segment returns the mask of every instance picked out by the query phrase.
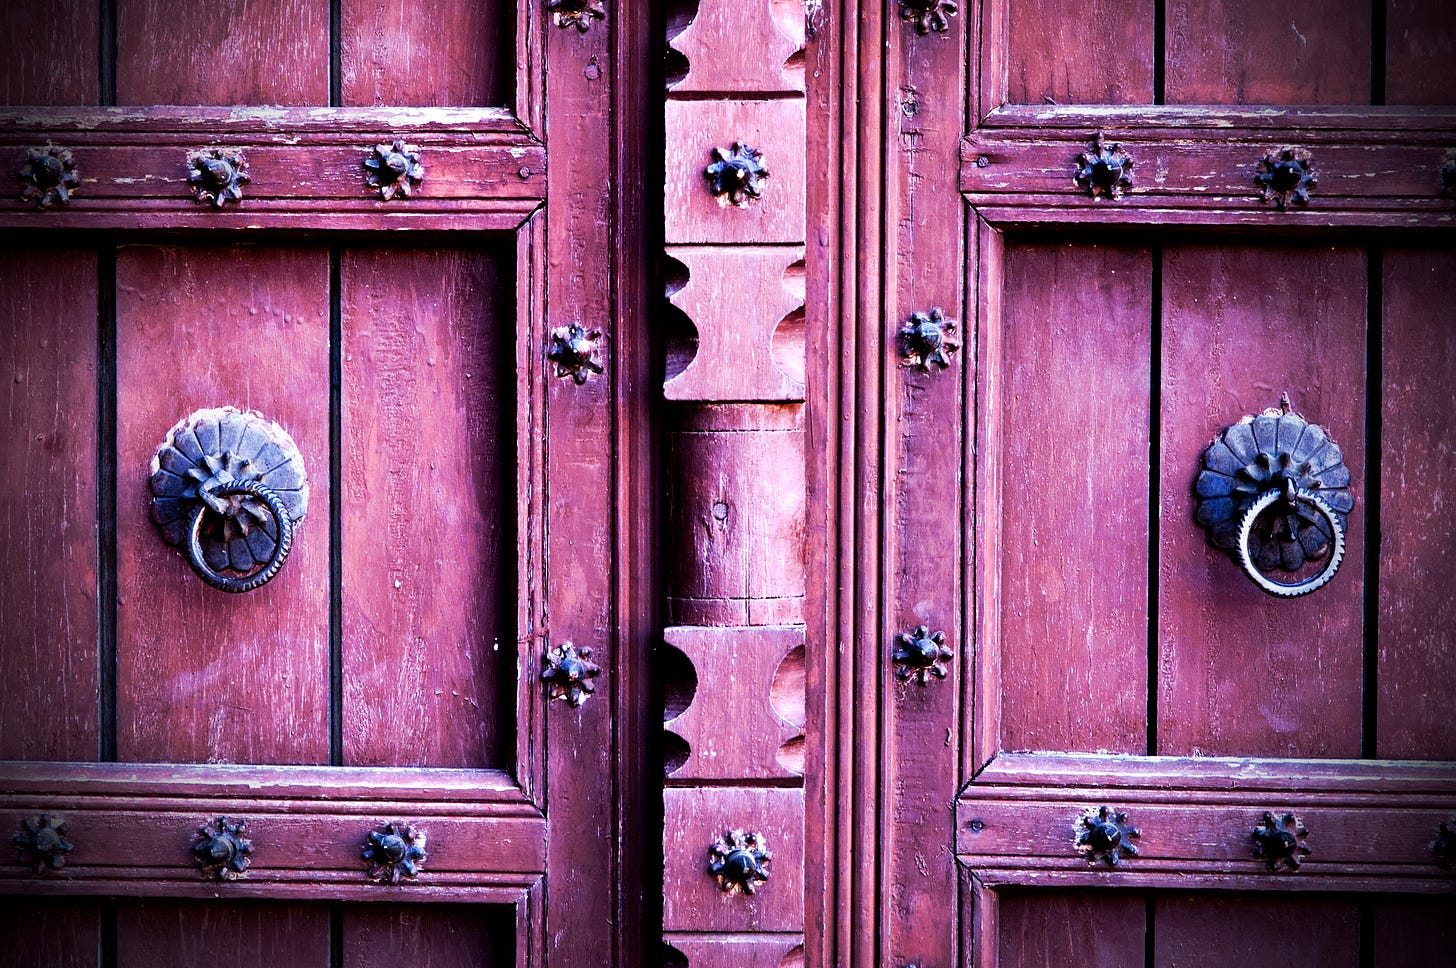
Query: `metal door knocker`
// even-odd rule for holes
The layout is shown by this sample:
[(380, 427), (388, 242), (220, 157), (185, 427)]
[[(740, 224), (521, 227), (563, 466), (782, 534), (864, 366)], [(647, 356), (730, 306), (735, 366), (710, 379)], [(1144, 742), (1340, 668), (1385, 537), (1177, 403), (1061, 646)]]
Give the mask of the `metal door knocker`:
[(208, 585), (225, 592), (238, 593), (257, 589), (276, 576), (288, 556), (297, 528), (307, 511), (308, 487), (301, 453), (285, 429), (257, 413), (225, 407), (198, 410), (175, 425), (155, 454), (151, 464), (152, 515), (166, 543), (182, 548), (194, 572)]
[[(1263, 590), (1278, 597), (1299, 597), (1321, 588), (1333, 578), (1343, 559), (1348, 515), (1354, 506), (1350, 474), (1339, 448), (1320, 427), (1291, 410), (1287, 393), (1277, 407), (1229, 426), (1205, 449), (1195, 487), (1198, 504), (1196, 519), (1206, 529), (1212, 546), (1230, 551), (1252, 581)], [(1287, 583), (1270, 577), (1269, 572), (1299, 573), (1318, 561), (1324, 566), (1317, 572)]]

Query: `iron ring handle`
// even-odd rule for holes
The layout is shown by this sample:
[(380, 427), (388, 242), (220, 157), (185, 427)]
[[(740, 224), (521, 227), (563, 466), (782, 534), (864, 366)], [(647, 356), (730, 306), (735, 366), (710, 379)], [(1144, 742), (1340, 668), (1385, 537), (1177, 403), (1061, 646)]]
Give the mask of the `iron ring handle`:
[(1264, 591), (1275, 596), (1287, 598), (1303, 596), (1321, 588), (1332, 579), (1342, 563), (1345, 547), (1345, 534), (1336, 514), (1326, 501), (1314, 492), (1304, 487), (1290, 491), (1289, 498), (1312, 506), (1324, 519), (1329, 526), (1333, 537), (1333, 544), (1327, 564), (1318, 574), (1296, 582), (1286, 583), (1275, 581), (1260, 571), (1253, 562), (1250, 547), (1250, 539), (1255, 521), (1277, 501), (1287, 497), (1283, 490), (1271, 489), (1260, 495), (1245, 512), (1239, 525), (1237, 547), (1238, 559), (1245, 573)]
[(234, 578), (223, 575), (212, 569), (205, 561), (201, 540), (201, 522), (209, 509), (206, 503), (199, 503), (191, 515), (187, 535), (187, 558), (195, 574), (211, 587), (227, 593), (240, 593), (255, 590), (273, 579), (282, 567), (290, 551), (294, 530), (293, 523), (281, 500), (275, 492), (260, 481), (252, 480), (224, 484), (212, 490), (213, 495), (219, 497), (250, 495), (262, 501), (272, 515), (277, 525), (278, 532), (272, 554), (262, 569), (244, 578)]

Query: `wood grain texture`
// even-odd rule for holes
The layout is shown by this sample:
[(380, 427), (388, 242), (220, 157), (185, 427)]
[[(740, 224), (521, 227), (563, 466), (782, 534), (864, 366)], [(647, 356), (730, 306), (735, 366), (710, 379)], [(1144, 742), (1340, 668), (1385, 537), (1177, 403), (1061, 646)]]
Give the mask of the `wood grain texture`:
[(1151, 257), (1146, 248), (1069, 244), (1026, 244), (1007, 248), (1002, 360), (1007, 407), (1001, 418), (1008, 483), (1002, 506), (1002, 733), (1004, 749), (1145, 752), (1146, 743), (1149, 404), (1151, 337)]
[(0, 901), (0, 935), (7, 939), (0, 949), (0, 968), (97, 968), (97, 954), (100, 942), (100, 903), (87, 900), (64, 900), (8, 897)]
[(1009, 15), (1007, 25), (1008, 102), (1016, 104), (1151, 104), (1153, 100), (1154, 46), (1152, 0), (1129, 4), (1098, 0), (1079, 5), (1074, 12), (1056, 0), (1017, 0), (1007, 5)]
[(804, 91), (803, 61), (795, 56), (804, 46), (804, 17), (798, 4), (784, 0), (697, 0), (696, 14), (688, 26), (669, 40), (670, 46), (688, 59), (686, 75), (668, 88), (675, 93), (695, 92), (734, 93)]
[(1446, 0), (1386, 0), (1385, 57), (1385, 104), (1456, 104), (1456, 81), (1449, 66), (1456, 61), (1456, 21)]
[(329, 964), (330, 916), (327, 908), (315, 905), (289, 905), (271, 902), (175, 901), (157, 899), (119, 902), (116, 913), (116, 968), (193, 968), (198, 965), (223, 963), (240, 968), (275, 968), (281, 962), (301, 968), (321, 968)]
[(662, 968), (804, 968), (802, 936), (778, 934), (750, 936), (736, 935), (671, 934), (666, 937), (665, 943), (670, 946), (672, 955), (680, 956), (682, 960), (663, 959)]
[(238, 0), (187, 7), (184, 11), (164, 0), (128, 0), (117, 5), (117, 39), (116, 92), (118, 104), (234, 105), (239, 104), (294, 105), (327, 105), (329, 101), (329, 6), (316, 0)]
[(803, 627), (702, 628), (696, 627), (671, 627), (663, 631), (665, 642), (682, 651), (693, 664), (698, 690), (687, 708), (663, 726), (688, 744), (689, 758), (671, 776), (674, 781), (693, 779), (749, 780), (795, 776), (803, 771), (786, 768), (785, 756), (795, 751), (784, 746), (797, 738), (802, 742), (803, 721), (790, 721), (791, 710), (803, 708), (802, 678), (798, 680), (797, 695), (776, 695), (780, 668), (798, 648), (797, 662), (802, 669), (804, 638)]
[(473, 106), (502, 106), (512, 102), (516, 61), (511, 3), (501, 0), (426, 0), (411, 4), (382, 4), (353, 0), (344, 0), (342, 7), (342, 92), (344, 105)]
[(1446, 961), (1456, 946), (1456, 899), (1449, 897), (1428, 898), (1427, 897), (1377, 897), (1373, 902), (1374, 911), (1373, 968), (1431, 968)]
[(1359, 911), (1354, 901), (1294, 898), (1200, 897), (1157, 897), (1154, 902), (1154, 965), (1170, 968), (1262, 968), (1272, 965), (1307, 966), (1323, 968), (1352, 968), (1359, 964)]
[(29, 245), (0, 251), (0, 332), (0, 387), (0, 542), (8, 551), (11, 563), (0, 576), (0, 678), (11, 685), (0, 692), (0, 759), (85, 760), (97, 755), (97, 415), (98, 381), (97, 258), (93, 251)]
[[(794, 789), (724, 787), (664, 789), (663, 930), (724, 932), (801, 931), (803, 927), (803, 846), (804, 792)], [(707, 869), (710, 848), (716, 838), (735, 828), (762, 834), (772, 855), (768, 880), (758, 885), (755, 895), (724, 893)]]
[(1370, 4), (1359, 0), (1295, 0), (1272, 7), (1257, 0), (1224, 0), (1218, 4), (1195, 0), (1173, 0), (1166, 5), (1165, 101), (1174, 104), (1369, 104), (1370, 66)]
[[(806, 161), (804, 153), (804, 104), (800, 99), (753, 101), (669, 101), (665, 106), (667, 156), (665, 162), (665, 243), (801, 243), (805, 238), (804, 192)], [(730, 149), (736, 141), (763, 151), (762, 163), (769, 169), (761, 197), (740, 208), (730, 204), (725, 196), (714, 196), (704, 170), (714, 161), (713, 148)]]
[(515, 641), (514, 453), (514, 355), (511, 251), (489, 246), (473, 250), (377, 248), (346, 250), (342, 257), (343, 391), (344, 756), (350, 765), (484, 767), (505, 764), (513, 741)]
[(775, 333), (783, 322), (803, 304), (802, 293), (791, 290), (787, 276), (794, 265), (802, 269), (803, 247), (675, 246), (667, 248), (668, 255), (686, 266), (690, 277), (682, 287), (670, 293), (670, 301), (687, 315), (697, 331), (697, 352), (684, 370), (665, 381), (664, 396), (668, 400), (726, 402), (803, 400), (803, 379), (795, 379), (778, 366), (775, 359)]
[(1098, 895), (1091, 892), (1004, 892), (998, 898), (998, 924), (999, 968), (1129, 968), (1143, 964), (1147, 907), (1144, 896), (1122, 892), (1112, 895)]
[(414, 968), (488, 968), (515, 963), (515, 912), (511, 907), (500, 905), (404, 905), (369, 904), (343, 908), (344, 963), (352, 968), (393, 968), (405, 960)]
[(98, 103), (97, 52), (98, 4), (93, 0), (72, 0), (63, 4), (19, 3), (10, 5), (6, 12), (6, 30), (0, 33), (0, 105), (85, 105)]
[(668, 580), (670, 621), (683, 625), (781, 625), (801, 622), (804, 587), (804, 443), (801, 408), (794, 405), (711, 405), (682, 410), (679, 427), (669, 437), (667, 453), (671, 473), (666, 511), (669, 529), (677, 538)]
[(1358, 756), (1361, 748), (1362, 604), (1363, 509), (1358, 488), (1348, 527), (1345, 568), (1323, 592), (1295, 600), (1274, 600), (1256, 587), (1225, 552), (1211, 548), (1195, 518), (1191, 489), (1202, 451), (1223, 427), (1275, 405), (1289, 391), (1295, 409), (1322, 427), (1340, 445), (1354, 481), (1362, 481), (1364, 453), (1365, 256), (1359, 249), (1292, 245), (1232, 247), (1181, 245), (1164, 250), (1159, 572), (1158, 751), (1167, 754), (1308, 756)]
[[(320, 763), (328, 760), (328, 524), (332, 497), (329, 487), (328, 253), (321, 248), (147, 245), (122, 247), (117, 254), (118, 411), (118, 755), (121, 760), (179, 762)], [(206, 587), (193, 575), (181, 552), (163, 543), (150, 518), (149, 462), (171, 426), (197, 408), (226, 405), (259, 411), (288, 430), (302, 452), (309, 477), (310, 503), (285, 567), (269, 585), (244, 595), (227, 595)]]
[(1380, 467), (1380, 525), (1376, 756), (1398, 758), (1456, 760), (1456, 737), (1451, 728), (1451, 702), (1456, 689), (1456, 598), (1442, 591), (1456, 588), (1456, 562), (1451, 555), (1456, 528), (1456, 408), (1456, 330), (1451, 325), (1450, 293), (1456, 282), (1456, 256), (1447, 250), (1388, 248), (1383, 257), (1382, 304), (1382, 419)]

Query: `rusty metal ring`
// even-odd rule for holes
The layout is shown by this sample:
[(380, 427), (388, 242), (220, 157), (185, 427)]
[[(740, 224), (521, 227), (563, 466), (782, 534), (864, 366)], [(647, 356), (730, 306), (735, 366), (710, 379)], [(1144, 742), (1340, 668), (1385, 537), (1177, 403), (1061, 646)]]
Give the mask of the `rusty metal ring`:
[(1306, 595), (1321, 588), (1331, 580), (1341, 565), (1345, 549), (1345, 533), (1334, 510), (1317, 493), (1305, 488), (1296, 488), (1289, 495), (1290, 499), (1301, 501), (1313, 507), (1329, 525), (1333, 538), (1328, 562), (1320, 573), (1297, 582), (1287, 583), (1275, 581), (1260, 571), (1253, 562), (1250, 547), (1250, 539), (1256, 519), (1277, 501), (1286, 497), (1285, 492), (1279, 489), (1267, 490), (1249, 506), (1239, 525), (1237, 548), (1239, 562), (1245, 572), (1262, 590), (1277, 597), (1290, 598)]
[(282, 567), (291, 548), (294, 530), (293, 523), (279, 496), (262, 482), (254, 480), (223, 484), (210, 492), (217, 497), (248, 495), (258, 498), (274, 518), (278, 533), (272, 554), (261, 570), (241, 578), (228, 577), (213, 570), (205, 561), (201, 541), (201, 523), (209, 508), (205, 502), (197, 505), (189, 522), (187, 542), (187, 558), (195, 574), (210, 586), (224, 592), (241, 593), (257, 589), (273, 579)]

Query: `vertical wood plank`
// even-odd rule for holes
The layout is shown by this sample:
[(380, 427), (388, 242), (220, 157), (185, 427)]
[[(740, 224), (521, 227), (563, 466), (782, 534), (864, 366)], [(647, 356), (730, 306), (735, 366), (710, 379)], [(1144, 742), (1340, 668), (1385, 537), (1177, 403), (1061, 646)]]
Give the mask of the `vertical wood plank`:
[(1450, 727), (1452, 694), (1456, 687), (1456, 598), (1439, 590), (1456, 589), (1456, 503), (1452, 499), (1456, 470), (1456, 331), (1451, 324), (1450, 294), (1456, 282), (1456, 255), (1446, 250), (1388, 249), (1383, 259), (1383, 384), (1380, 477), (1381, 525), (1380, 529), (1376, 756), (1395, 758), (1456, 759), (1456, 736)]
[(997, 933), (999, 952), (998, 968), (1132, 968), (1144, 963), (1147, 904), (1143, 895), (1123, 893), (1097, 895), (1091, 892), (1006, 892), (999, 898)]
[(1157, 897), (1154, 907), (1155, 940), (1153, 965), (1159, 968), (1264, 968), (1273, 965), (1306, 965), (1324, 968), (1352, 968), (1359, 964), (1359, 910), (1353, 901), (1285, 897), (1267, 895), (1252, 897)]
[(511, 7), (507, 0), (429, 0), (408, 4), (384, 4), (360, 0), (342, 0), (342, 89), (344, 106), (503, 106), (511, 103), (515, 63)]
[(117, 904), (116, 968), (195, 968), (200, 965), (225, 964), (232, 968), (330, 968), (330, 914), (326, 907), (272, 902), (180, 901), (154, 899)]
[(166, 0), (127, 0), (117, 3), (117, 103), (203, 105), (265, 104), (291, 106), (329, 104), (329, 0), (226, 0), (180, 7)]
[[(236, 246), (127, 246), (119, 250), (117, 262), (118, 404), (118, 755), (123, 760), (185, 762), (319, 763), (328, 761), (329, 362), (328, 254), (320, 248)], [(197, 408), (226, 405), (259, 411), (288, 430), (303, 454), (310, 485), (309, 509), (284, 568), (270, 584), (246, 594), (230, 595), (209, 588), (193, 575), (182, 553), (164, 543), (150, 518), (149, 462), (171, 426)]]
[(1456, 900), (1451, 897), (1394, 897), (1377, 898), (1373, 903), (1374, 913), (1373, 968), (1431, 968), (1435, 965), (1449, 964), (1451, 951), (1456, 950)]
[(514, 912), (510, 907), (475, 905), (370, 905), (346, 906), (343, 913), (344, 963), (349, 968), (394, 968), (406, 960), (412, 968), (487, 968), (514, 963)]
[(1307, 597), (1277, 601), (1259, 590), (1226, 552), (1209, 547), (1195, 517), (1192, 488), (1203, 449), (1224, 426), (1278, 404), (1281, 392), (1289, 391), (1295, 409), (1320, 426), (1340, 445), (1354, 481), (1361, 482), (1364, 468), (1365, 253), (1357, 249), (1285, 245), (1277, 247), (1180, 246), (1165, 249), (1163, 305), (1163, 377), (1159, 565), (1159, 754), (1354, 757), (1361, 750), (1363, 496), (1358, 491), (1347, 534), (1346, 565), (1327, 588)]
[(98, 968), (101, 904), (95, 901), (48, 898), (7, 898), (0, 902), (0, 937), (5, 941), (0, 947), (0, 968)]
[(1448, 0), (1386, 0), (1385, 57), (1386, 61), (1385, 104), (1456, 104), (1456, 75), (1450, 68), (1456, 61), (1456, 20)]
[(1110, 0), (1095, 0), (1077, 5), (1074, 15), (1060, 0), (1016, 0), (1008, 6), (1008, 104), (1153, 104), (1154, 46), (1152, 0), (1129, 4)]
[(517, 567), (514, 536), (514, 393), (511, 259), (498, 248), (456, 250), (373, 248), (345, 250), (342, 260), (343, 374), (343, 521), (344, 755), (348, 765), (482, 767), (503, 765), (509, 760), (515, 662), (514, 589)]
[(1168, 0), (1166, 18), (1165, 102), (1171, 104), (1369, 104), (1370, 91), (1370, 3), (1366, 0), (1292, 0), (1273, 6), (1260, 0), (1224, 0), (1215, 4), (1199, 0)]
[[(545, 913), (546, 961), (568, 965), (588, 950), (604, 960), (614, 948), (615, 901), (607, 887), (629, 876), (618, 865), (637, 865), (639, 858), (606, 850), (582, 850), (582, 844), (613, 844), (624, 820), (610, 808), (614, 761), (628, 752), (617, 748), (614, 717), (621, 681), (634, 674), (618, 652), (612, 590), (619, 577), (613, 512), (628, 484), (614, 477), (613, 402), (627, 398), (629, 389), (618, 384), (617, 356), (643, 350), (620, 342), (612, 302), (612, 201), (614, 193), (630, 191), (641, 172), (605, 170), (594, 164), (551, 164), (545, 218), (546, 329), (578, 322), (601, 328), (605, 373), (580, 386), (539, 369), (535, 376), (546, 386), (546, 542), (549, 625), (534, 630), (533, 649), (568, 640), (591, 647), (603, 674), (594, 698), (575, 711), (556, 701), (546, 710), (548, 869), (552, 872)], [(586, 33), (554, 27), (545, 19), (547, 143), (570, 157), (589, 157), (613, 142), (614, 72), (610, 70), (613, 35), (600, 24)], [(638, 384), (631, 394), (652, 392)], [(539, 347), (528, 349), (539, 360)]]
[(1003, 416), (1003, 451), (1008, 477), (1002, 506), (1003, 602), (1002, 635), (1003, 690), (1002, 733), (1005, 748), (1143, 754), (1146, 744), (1149, 402), (1151, 337), (1151, 255), (1146, 248), (1030, 243), (1007, 249), (1002, 362), (1008, 407)]
[(98, 391), (97, 266), (95, 252), (26, 246), (0, 252), (0, 332), (0, 389), (0, 546), (6, 548), (10, 564), (0, 574), (0, 681), (10, 684), (0, 692), (0, 759), (89, 760), (97, 755), (97, 395)]
[(28, 2), (7, 5), (5, 30), (0, 32), (0, 105), (95, 105), (98, 97), (97, 41), (98, 13), (96, 0), (70, 0), (64, 3), (49, 4)]

